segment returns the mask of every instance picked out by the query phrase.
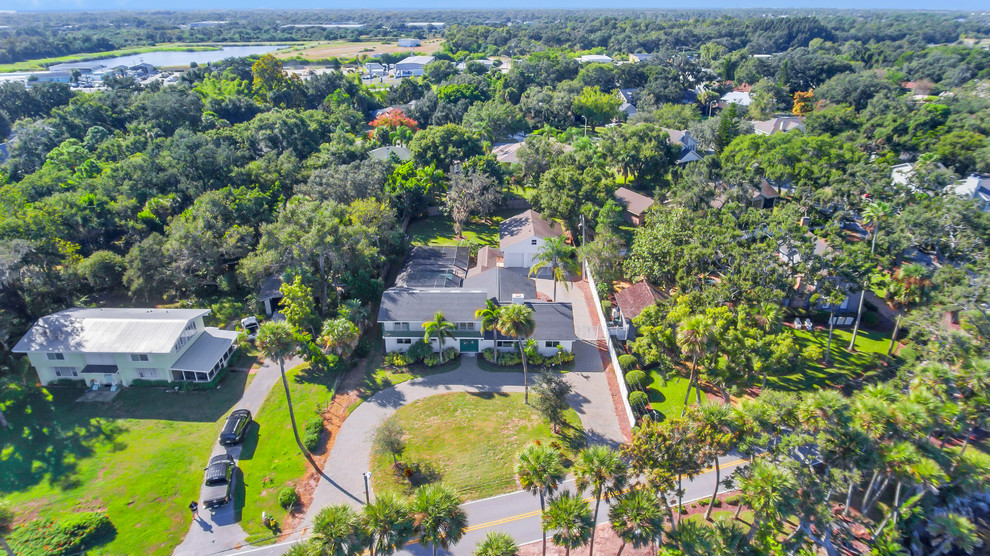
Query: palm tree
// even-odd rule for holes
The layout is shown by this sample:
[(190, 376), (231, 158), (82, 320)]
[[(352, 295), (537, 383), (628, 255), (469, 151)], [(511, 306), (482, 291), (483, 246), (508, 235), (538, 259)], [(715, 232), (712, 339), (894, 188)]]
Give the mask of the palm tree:
[(453, 331), (455, 327), (454, 323), (447, 320), (442, 311), (437, 311), (434, 315), (433, 320), (423, 323), (424, 333), (424, 341), (429, 343), (434, 339), (438, 340), (439, 348), (439, 352), (443, 353), (445, 338), (449, 338), (453, 339)]
[(556, 300), (556, 289), (558, 281), (564, 282), (566, 290), (568, 287), (566, 281), (570, 274), (576, 274), (580, 272), (580, 265), (574, 257), (575, 248), (567, 244), (564, 236), (546, 238), (533, 258), (533, 264), (530, 270), (530, 276), (545, 268), (550, 268), (554, 283), (553, 299)]
[(343, 317), (339, 318), (328, 320), (323, 325), (320, 341), (323, 344), (326, 351), (341, 355), (346, 355), (353, 347), (360, 336), (360, 332), (357, 326), (347, 319)]
[(642, 548), (651, 544), (660, 537), (664, 529), (664, 511), (656, 502), (656, 498), (645, 489), (636, 489), (618, 497), (609, 510), (609, 519), (611, 527), (617, 536), (623, 541), (616, 556), (620, 556), (626, 545), (631, 543), (634, 548)]
[[(561, 460), (559, 452), (551, 447), (537, 444), (531, 444), (518, 454), (515, 469), (517, 479), (522, 489), (539, 496), (541, 512), (546, 512), (546, 497), (556, 491), (565, 476), (565, 472)], [(543, 533), (543, 554), (546, 555), (546, 529)]]
[(416, 490), (412, 503), (412, 511), (415, 527), (420, 539), (420, 544), (429, 543), (432, 548), (433, 555), (436, 556), (438, 545), (447, 550), (454, 544), (460, 541), (464, 534), (467, 526), (467, 515), (460, 506), (461, 500), (453, 489), (441, 483), (435, 483), (422, 486)]
[[(892, 208), (888, 203), (881, 201), (876, 201), (869, 204), (865, 209), (863, 214), (864, 220), (872, 223), (873, 229), (871, 233), (872, 237), (871, 249), (870, 253), (871, 257), (875, 254), (876, 240), (879, 233), (880, 222), (888, 217), (892, 212)], [(855, 323), (852, 333), (851, 341), (847, 349), (850, 351), (855, 351), (855, 343), (859, 328), (865, 298), (866, 288), (864, 287), (860, 295)]]
[(797, 484), (793, 474), (784, 468), (773, 463), (758, 459), (750, 465), (749, 472), (740, 478), (739, 486), (743, 502), (753, 511), (753, 522), (746, 539), (751, 541), (760, 526), (767, 525), (776, 527), (793, 512), (796, 506), (796, 498)]
[[(595, 445), (584, 449), (578, 454), (573, 466), (572, 471), (576, 478), (576, 486), (580, 491), (589, 490), (595, 495), (595, 503), (593, 515), (593, 523), (597, 525), (601, 501), (603, 497), (609, 501), (621, 492), (627, 483), (628, 469), (626, 464), (618, 451), (603, 445)], [(593, 527), (591, 534), (589, 556), (593, 555), (595, 530)]]
[(475, 556), (518, 556), (518, 548), (514, 540), (509, 534), (499, 531), (491, 531), (486, 536), (482, 542), (478, 545), (473, 554)]
[(369, 535), (369, 546), (371, 556), (390, 556), (402, 548), (415, 534), (415, 528), (413, 519), (405, 502), (395, 494), (391, 492), (384, 492), (377, 495), (374, 501), (363, 508), (365, 526)]
[(931, 556), (940, 556), (955, 546), (967, 554), (972, 554), (975, 549), (983, 544), (974, 524), (964, 516), (949, 512), (934, 516), (928, 526), (932, 539), (933, 547), (937, 547)]
[(709, 322), (704, 316), (694, 315), (686, 318), (678, 326), (676, 341), (682, 352), (692, 358), (692, 364), (689, 379), (689, 383), (681, 413), (682, 417), (687, 407), (696, 371), (696, 365), (699, 358), (707, 352), (709, 341)]
[(888, 351), (888, 357), (893, 353), (903, 314), (909, 306), (919, 303), (923, 300), (926, 288), (931, 284), (926, 276), (927, 270), (921, 264), (909, 264), (901, 267), (893, 274), (891, 285), (888, 289), (887, 300), (894, 306), (901, 309), (897, 316)]
[(501, 308), (495, 299), (487, 299), (485, 307), (475, 310), (475, 317), (481, 319), (481, 323), (482, 331), (493, 331), (495, 338), (494, 356), (496, 366), (498, 363), (498, 332), (497, 325), (499, 320)]
[(359, 515), (349, 506), (345, 504), (323, 507), (315, 516), (312, 529), (313, 533), (311, 542), (321, 556), (358, 556), (366, 550), (368, 542), (368, 537)]
[(550, 501), (549, 507), (542, 516), (542, 528), (545, 536), (547, 530), (555, 530), (553, 537), (554, 545), (565, 547), (565, 556), (569, 556), (571, 549), (579, 547), (588, 542), (595, 526), (588, 503), (579, 496), (566, 491)]
[(732, 429), (732, 414), (730, 405), (705, 404), (700, 408), (697, 438), (704, 445), (703, 452), (706, 457), (714, 460), (715, 478), (715, 487), (705, 514), (705, 519), (711, 522), (711, 516), (718, 493), (720, 481), (720, 467), (719, 458), (728, 451), (735, 440)]
[(531, 307), (521, 304), (512, 304), (501, 308), (496, 326), (496, 330), (502, 334), (516, 339), (522, 360), (524, 376), (524, 402), (528, 405), (528, 375), (526, 354), (522, 344), (522, 339), (531, 336), (535, 331), (534, 311)]
[(256, 345), (265, 357), (278, 362), (286, 399), (291, 424), (298, 447), (313, 467), (319, 472), (319, 468), (303, 444), (298, 433), (290, 391), (285, 371), (285, 360), (291, 356), (297, 349), (297, 343), (292, 329), (287, 322), (275, 322), (269, 321), (260, 326), (256, 339)]

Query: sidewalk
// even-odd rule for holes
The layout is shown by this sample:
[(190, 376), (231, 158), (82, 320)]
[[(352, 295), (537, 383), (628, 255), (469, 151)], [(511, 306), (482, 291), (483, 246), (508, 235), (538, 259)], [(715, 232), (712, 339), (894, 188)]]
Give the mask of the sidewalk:
[[(200, 500), (199, 520), (192, 521), (189, 531), (181, 544), (177, 546), (173, 554), (190, 556), (213, 553), (237, 548), (243, 545), (246, 537), (235, 515), (236, 502), (232, 502), (211, 513), (203, 508)], [(275, 362), (265, 361), (262, 367), (257, 370), (254, 378), (234, 408), (251, 410), (252, 415), (256, 415), (274, 385), (280, 381), (279, 365)], [(216, 444), (210, 457), (229, 452), (235, 459), (239, 458), (241, 445), (226, 448)], [(302, 363), (302, 359), (294, 358), (285, 362), (286, 370)], [(194, 479), (202, 482), (201, 475)]]

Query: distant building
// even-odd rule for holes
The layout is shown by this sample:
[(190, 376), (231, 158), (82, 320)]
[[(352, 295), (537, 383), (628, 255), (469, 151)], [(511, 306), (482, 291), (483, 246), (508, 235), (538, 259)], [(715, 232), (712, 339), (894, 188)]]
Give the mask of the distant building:
[(990, 176), (978, 174), (973, 174), (954, 185), (949, 186), (949, 190), (962, 197), (976, 201), (978, 208), (983, 212), (990, 212)]
[(48, 66), (49, 71), (66, 72), (70, 72), (76, 70), (83, 74), (88, 74), (106, 67), (105, 63), (101, 61), (77, 61), (75, 62), (68, 62), (55, 64)]
[(470, 60), (463, 62), (461, 62), (456, 65), (456, 69), (462, 72), (466, 70), (468, 63), (475, 62), (479, 63), (483, 65), (488, 69), (492, 68), (494, 64), (494, 60), (484, 59), (479, 60)]
[(785, 116), (781, 117), (775, 117), (768, 120), (756, 121), (752, 121), (755, 133), (762, 135), (772, 135), (777, 133), (786, 132), (794, 130), (805, 131), (805, 127), (803, 123), (803, 118), (795, 116)]
[(629, 62), (641, 62), (648, 61), (652, 56), (652, 54), (646, 53), (632, 53), (629, 57)]
[(408, 148), (400, 146), (384, 146), (372, 150), (368, 152), (369, 157), (379, 160), (389, 160), (393, 154), (401, 161), (407, 161), (411, 159), (411, 152)]
[(514, 164), (519, 162), (517, 151), (525, 144), (521, 142), (517, 142), (515, 143), (508, 143), (495, 145), (492, 151), (496, 158), (497, 162), (501, 163)]
[(672, 145), (681, 145), (682, 149), (678, 159), (676, 163), (680, 165), (699, 160), (702, 158), (697, 151), (698, 143), (688, 130), (676, 130), (668, 128), (660, 128), (664, 131), (668, 133), (670, 141)]
[(613, 59), (611, 57), (604, 55), (596, 55), (593, 54), (589, 55), (584, 55), (575, 59), (580, 63), (599, 63), (608, 64), (613, 62)]
[(629, 222), (638, 226), (642, 224), (643, 218), (648, 209), (655, 203), (654, 199), (631, 190), (625, 187), (619, 187), (615, 193), (615, 197), (625, 208), (624, 218)]
[(189, 23), (188, 26), (189, 29), (194, 29), (214, 27), (223, 25), (227, 23), (227, 21), (207, 20), (209, 21), (202, 21)]
[(419, 28), (426, 27), (431, 27), (440, 28), (445, 27), (446, 23), (442, 22), (407, 22), (405, 25), (408, 27), (415, 27)]
[(424, 67), (435, 59), (433, 56), (411, 56), (402, 60), (395, 64), (395, 77), (423, 76), (424, 71)]
[(735, 104), (742, 106), (748, 106), (751, 104), (752, 100), (751, 94), (747, 91), (731, 91), (720, 98), (722, 105)]
[(377, 77), (380, 77), (386, 75), (387, 71), (385, 67), (382, 64), (375, 62), (364, 63), (364, 68), (367, 74)]
[(157, 73), (157, 69), (154, 65), (147, 63), (139, 63), (129, 68), (130, 71), (147, 76), (153, 75)]
[(402, 47), (418, 47), (421, 45), (421, 41), (419, 39), (411, 38), (405, 38), (397, 40), (397, 46)]

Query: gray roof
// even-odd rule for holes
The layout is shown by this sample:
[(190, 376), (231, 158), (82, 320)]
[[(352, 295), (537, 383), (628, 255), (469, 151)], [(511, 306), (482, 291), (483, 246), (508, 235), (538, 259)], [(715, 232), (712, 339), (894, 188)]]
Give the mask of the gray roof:
[(268, 277), (262, 284), (260, 288), (259, 295), (260, 300), (263, 301), (270, 299), (281, 298), (284, 297), (280, 290), (283, 280), (280, 275), (275, 274)]
[(170, 353), (177, 339), (189, 321), (210, 313), (209, 309), (169, 309), (113, 308), (100, 309), (72, 308), (40, 318), (13, 348), (15, 353), (44, 352), (131, 353)]
[(524, 299), (536, 299), (536, 291), (535, 282), (529, 277), (525, 268), (512, 268), (494, 267), (465, 279), (463, 285), (465, 289), (484, 290), (491, 297), (496, 297), (499, 301), (510, 302), (513, 294), (520, 293), (524, 295)]
[(436, 287), (459, 288), (467, 274), (467, 270), (470, 257), (470, 251), (469, 247), (443, 246), (415, 246), (409, 253), (402, 269), (396, 279), (396, 285), (402, 287), (432, 288)]
[(448, 320), (456, 322), (476, 321), (474, 314), (477, 309), (484, 307), (489, 296), (486, 291), (453, 288), (433, 289), (420, 289), (393, 287), (384, 292), (377, 319), (379, 322), (392, 321), (424, 322), (431, 319), (437, 311), (442, 311)]
[(533, 337), (540, 340), (577, 340), (573, 324), (573, 311), (570, 303), (543, 302), (529, 302), (525, 304), (534, 310), (534, 320), (536, 325)]
[(420, 56), (411, 56), (404, 59), (398, 62), (397, 65), (406, 65), (410, 64), (417, 65), (425, 65), (435, 60), (433, 56), (422, 55)]
[(408, 161), (412, 157), (411, 152), (408, 148), (400, 146), (388, 146), (384, 147), (379, 147), (368, 152), (368, 155), (372, 158), (379, 160), (387, 160), (390, 158), (390, 154), (394, 153), (401, 161)]
[(187, 349), (183, 355), (172, 365), (172, 369), (180, 370), (209, 372), (227, 351), (236, 340), (239, 332), (222, 330), (208, 326)]
[(563, 230), (560, 224), (547, 219), (531, 209), (505, 220), (500, 225), (500, 245), (502, 249), (533, 237), (542, 238), (554, 237), (563, 235)]

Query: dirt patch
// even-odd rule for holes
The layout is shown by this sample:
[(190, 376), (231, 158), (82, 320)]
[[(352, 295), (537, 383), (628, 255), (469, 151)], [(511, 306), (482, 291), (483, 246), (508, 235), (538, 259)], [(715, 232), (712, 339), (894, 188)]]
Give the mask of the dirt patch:
[[(594, 553), (606, 555), (611, 554), (617, 554), (622, 542), (614, 533), (609, 525), (605, 523), (598, 526), (594, 543)], [(537, 541), (519, 547), (518, 556), (542, 556), (542, 541)], [(649, 547), (636, 549), (628, 545), (622, 552), (623, 556), (648, 556), (657, 552), (655, 548), (651, 551)], [(554, 546), (548, 534), (547, 549), (547, 555), (556, 556), (564, 556), (567, 551), (563, 548)], [(586, 554), (588, 550), (587, 546), (571, 550), (572, 555)]]
[(361, 55), (371, 56), (375, 54), (402, 52), (411, 52), (419, 54), (429, 54), (441, 49), (443, 39), (432, 39), (424, 42), (418, 47), (400, 47), (395, 43), (369, 42), (334, 42), (296, 51), (282, 51), (274, 55), (279, 58), (288, 58), (301, 57), (308, 60), (317, 60), (335, 57), (342, 58), (351, 58)]

